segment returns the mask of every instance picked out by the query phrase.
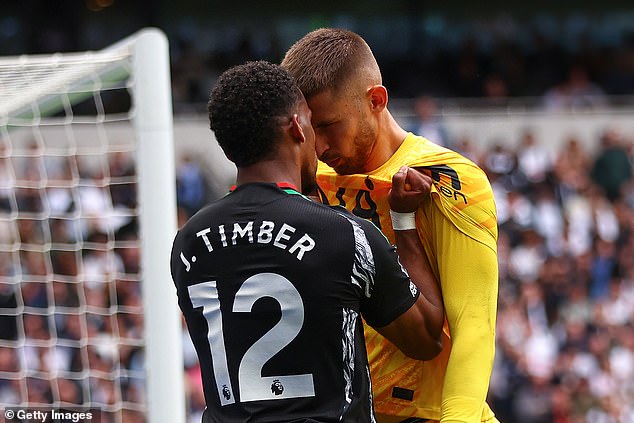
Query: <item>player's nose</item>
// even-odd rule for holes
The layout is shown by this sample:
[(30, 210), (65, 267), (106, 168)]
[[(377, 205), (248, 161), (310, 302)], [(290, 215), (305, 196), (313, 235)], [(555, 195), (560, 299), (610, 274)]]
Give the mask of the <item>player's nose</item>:
[(321, 159), (323, 156), (329, 149), (330, 148), (325, 137), (316, 135), (315, 140), (315, 146), (317, 154), (317, 156)]

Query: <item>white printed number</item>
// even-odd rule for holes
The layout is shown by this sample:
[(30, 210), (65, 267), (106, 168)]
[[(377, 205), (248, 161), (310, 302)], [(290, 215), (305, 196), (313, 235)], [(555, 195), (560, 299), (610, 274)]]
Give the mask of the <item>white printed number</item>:
[[(298, 291), (289, 280), (280, 275), (272, 273), (260, 273), (245, 280), (236, 293), (232, 312), (250, 312), (256, 301), (261, 298), (271, 297), (279, 303), (282, 314), (280, 321), (251, 346), (243, 356), (238, 369), (238, 381), (241, 402), (282, 399), (314, 396), (313, 374), (268, 376), (262, 377), (262, 369), (266, 363), (293, 340), (301, 330), (304, 318), (304, 308), (302, 299)], [(209, 281), (187, 287), (193, 307), (203, 307), (203, 314), (207, 321), (209, 328), (208, 339), (219, 398), (222, 406), (235, 403), (234, 392), (229, 376), (223, 332), (222, 319), (216, 281)], [(266, 286), (266, 293), (262, 292), (262, 286)]]

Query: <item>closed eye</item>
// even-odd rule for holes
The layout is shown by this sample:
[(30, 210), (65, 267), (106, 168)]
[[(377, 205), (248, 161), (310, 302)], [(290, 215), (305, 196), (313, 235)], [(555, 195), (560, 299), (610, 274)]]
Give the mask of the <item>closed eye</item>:
[(319, 129), (324, 128), (331, 126), (337, 122), (333, 120), (334, 121), (329, 121), (317, 123), (318, 124), (313, 125), (315, 129)]

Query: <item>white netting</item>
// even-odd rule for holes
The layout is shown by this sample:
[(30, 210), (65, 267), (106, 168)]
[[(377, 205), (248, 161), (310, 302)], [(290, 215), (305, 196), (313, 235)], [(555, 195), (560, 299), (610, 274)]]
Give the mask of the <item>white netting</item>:
[[(58, 54), (51, 56), (23, 56), (17, 59), (0, 59), (0, 91), (2, 98), (0, 105), (0, 117), (18, 117), (22, 114), (33, 111), (37, 117), (40, 113), (47, 114), (50, 108), (59, 107), (48, 104), (58, 99), (57, 94), (64, 94), (64, 100), (82, 93), (87, 94), (97, 91), (103, 86), (107, 87), (119, 83), (126, 75), (129, 66), (121, 66), (121, 62), (127, 59), (127, 53), (124, 51), (115, 53), (106, 53)], [(32, 107), (31, 103), (34, 99), (38, 99), (36, 107)]]
[(76, 405), (103, 409), (118, 422), (144, 421), (146, 410), (144, 364), (143, 310), (139, 269), (140, 263), (136, 161), (137, 145), (132, 128), (133, 78), (129, 78), (131, 59), (128, 54), (89, 54), (0, 60), (0, 404), (27, 406), (61, 406)]

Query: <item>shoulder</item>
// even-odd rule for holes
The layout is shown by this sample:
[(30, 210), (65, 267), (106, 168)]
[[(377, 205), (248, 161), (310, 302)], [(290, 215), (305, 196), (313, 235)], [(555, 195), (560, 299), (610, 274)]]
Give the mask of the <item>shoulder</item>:
[(367, 220), (354, 215), (351, 211), (340, 205), (322, 205), (337, 215), (339, 218), (349, 222), (350, 224), (360, 226), (364, 228), (370, 226), (375, 227), (371, 222)]
[(442, 185), (448, 185), (455, 190), (468, 189), (470, 188), (478, 190), (483, 189), (490, 190), (490, 183), (486, 174), (483, 169), (474, 162), (456, 151), (425, 141), (425, 147), (417, 151), (417, 154), (410, 154), (408, 164), (409, 166), (426, 172), (431, 176), (435, 183), (439, 183)]
[(354, 235), (357, 243), (359, 242), (359, 239), (366, 239), (370, 244), (385, 246), (391, 246), (390, 242), (380, 229), (371, 221), (357, 216), (342, 206), (326, 206), (330, 208), (342, 218), (348, 222), (348, 226), (352, 229)]

